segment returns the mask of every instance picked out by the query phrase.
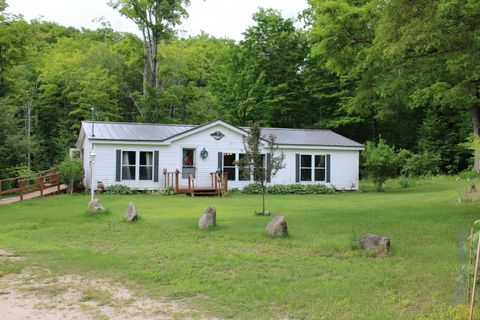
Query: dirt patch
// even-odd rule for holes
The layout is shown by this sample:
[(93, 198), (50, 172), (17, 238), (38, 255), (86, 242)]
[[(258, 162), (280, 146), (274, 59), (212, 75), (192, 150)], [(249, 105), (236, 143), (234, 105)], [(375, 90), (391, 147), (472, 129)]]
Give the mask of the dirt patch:
[[(38, 320), (57, 319), (75, 319), (79, 320), (88, 319), (131, 319), (135, 320), (146, 319), (189, 319), (195, 313), (180, 301), (161, 301), (139, 296), (122, 286), (114, 285), (103, 279), (92, 279), (74, 275), (53, 276), (49, 270), (37, 268), (20, 268), (17, 272), (7, 273), (3, 276), (0, 275), (0, 319), (5, 320), (34, 319)], [(0, 266), (15, 263), (22, 259), (10, 251), (0, 250)]]

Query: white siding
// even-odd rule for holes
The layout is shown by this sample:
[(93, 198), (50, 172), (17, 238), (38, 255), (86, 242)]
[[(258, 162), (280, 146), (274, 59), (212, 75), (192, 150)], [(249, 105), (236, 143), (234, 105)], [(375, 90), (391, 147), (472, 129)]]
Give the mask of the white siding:
[[(243, 153), (244, 149), (242, 135), (224, 126), (219, 124), (173, 142), (169, 145), (141, 144), (134, 145), (117, 143), (111, 144), (96, 142), (94, 146), (96, 155), (95, 172), (95, 181), (101, 181), (107, 186), (115, 184), (123, 184), (135, 189), (146, 190), (152, 190), (161, 189), (164, 185), (163, 169), (169, 172), (182, 171), (182, 148), (195, 148), (196, 175), (195, 186), (211, 186), (211, 173), (216, 171), (218, 167), (218, 152)], [(293, 148), (282, 149), (285, 155), (285, 168), (279, 171), (272, 180), (271, 184), (295, 184), (296, 171), (295, 154), (301, 154), (331, 154), (331, 184), (338, 189), (358, 189), (359, 151), (340, 150), (300, 149)], [(129, 180), (116, 181), (116, 153), (118, 149), (125, 151), (137, 151), (137, 158), (139, 151), (159, 151), (159, 182), (138, 180), (138, 167), (137, 171), (137, 180), (133, 181)], [(90, 141), (86, 139), (84, 145), (84, 166), (87, 177), (86, 182), (88, 184), (89, 170)], [(238, 171), (237, 174), (237, 181), (229, 181), (229, 188), (241, 188), (251, 182), (245, 181), (238, 181)], [(218, 130), (226, 136), (218, 141), (212, 138), (210, 134)], [(200, 152), (205, 148), (208, 152), (208, 156), (204, 161), (200, 156)], [(187, 179), (180, 179), (182, 187), (187, 185)], [(305, 183), (319, 183), (317, 182), (301, 182)]]

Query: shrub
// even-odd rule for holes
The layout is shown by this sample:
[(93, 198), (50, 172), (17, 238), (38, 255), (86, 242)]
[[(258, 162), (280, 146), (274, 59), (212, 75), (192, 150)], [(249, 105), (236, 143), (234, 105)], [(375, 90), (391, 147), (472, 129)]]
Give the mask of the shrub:
[(115, 184), (115, 185), (108, 186), (105, 190), (106, 195), (107, 194), (114, 195), (130, 195), (134, 193), (132, 189), (127, 186), (119, 184)]
[(412, 154), (405, 162), (401, 170), (403, 175), (410, 176), (418, 176), (433, 175), (438, 173), (441, 160), (439, 155), (437, 154), (426, 151), (418, 154)]
[(60, 177), (65, 184), (67, 184), (67, 192), (72, 194), (76, 185), (81, 182), (83, 175), (83, 170), (81, 162), (78, 160), (68, 158), (61, 163), (57, 167)]
[(173, 186), (169, 186), (159, 192), (161, 193), (159, 194), (167, 196), (172, 195), (176, 195), (175, 190)]
[(242, 192), (246, 194), (261, 194), (262, 192), (262, 185), (259, 183), (256, 182), (254, 183), (249, 184), (242, 189)]
[[(265, 193), (272, 194), (331, 194), (336, 192), (334, 188), (321, 184), (311, 184), (307, 185), (301, 184), (290, 184), (286, 185), (276, 185), (268, 186)], [(253, 183), (248, 185), (243, 188), (242, 193), (249, 194), (261, 194), (261, 184), (257, 183)]]
[(403, 188), (406, 188), (415, 186), (416, 182), (414, 179), (403, 176), (401, 176), (398, 180), (399, 185)]
[(386, 144), (387, 143), (382, 139), (376, 144), (372, 142), (367, 142), (365, 150), (363, 153), (364, 163), (367, 173), (372, 179), (376, 186), (377, 191), (381, 191), (383, 185), (387, 179), (396, 175), (397, 169), (397, 156), (393, 148)]
[(467, 170), (460, 172), (458, 175), (459, 178), (463, 180), (471, 180), (480, 178), (480, 172), (471, 170)]

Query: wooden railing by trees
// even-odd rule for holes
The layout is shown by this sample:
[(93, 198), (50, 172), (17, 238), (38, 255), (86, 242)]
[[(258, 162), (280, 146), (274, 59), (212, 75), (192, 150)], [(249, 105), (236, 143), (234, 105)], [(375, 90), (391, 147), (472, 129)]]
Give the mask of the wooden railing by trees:
[(48, 188), (56, 187), (58, 192), (60, 191), (60, 187), (62, 184), (58, 172), (54, 169), (51, 169), (39, 172), (30, 177), (24, 176), (0, 180), (0, 199), (2, 195), (13, 194), (18, 194), (22, 202), (24, 195), (33, 192), (40, 192), (40, 196), (44, 196), (44, 190)]

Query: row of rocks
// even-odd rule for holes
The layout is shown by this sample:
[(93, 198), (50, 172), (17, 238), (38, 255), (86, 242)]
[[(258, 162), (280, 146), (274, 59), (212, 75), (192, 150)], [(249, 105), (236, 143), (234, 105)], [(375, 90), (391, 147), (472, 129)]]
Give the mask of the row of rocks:
[[(361, 237), (359, 241), (360, 249), (377, 254), (387, 253), (390, 248), (390, 238), (368, 233)], [(275, 215), (268, 224), (265, 230), (266, 235), (273, 237), (284, 237), (288, 236), (288, 230), (286, 218), (282, 215)], [(216, 208), (210, 205), (203, 213), (199, 219), (198, 227), (203, 230), (212, 228), (216, 226)], [(125, 215), (126, 222), (132, 222), (138, 219), (138, 216), (135, 204), (130, 202)], [(93, 213), (104, 212), (105, 209), (97, 198), (89, 203), (88, 210)]]

